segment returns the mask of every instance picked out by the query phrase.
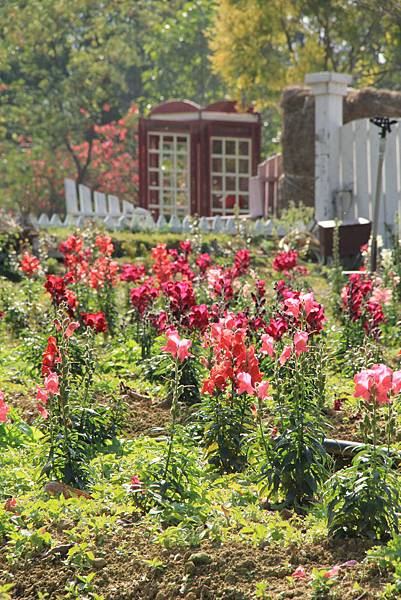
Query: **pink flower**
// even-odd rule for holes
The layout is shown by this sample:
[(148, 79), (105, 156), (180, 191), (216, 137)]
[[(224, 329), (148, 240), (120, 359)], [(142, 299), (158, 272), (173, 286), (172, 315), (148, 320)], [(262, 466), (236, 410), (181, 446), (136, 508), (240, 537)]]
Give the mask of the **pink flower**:
[(274, 341), (273, 337), (267, 334), (263, 334), (261, 337), (262, 343), (261, 353), (266, 353), (271, 357), (275, 356), (274, 355)]
[(52, 394), (54, 395), (58, 395), (59, 393), (59, 379), (57, 374), (52, 372), (46, 377), (44, 384), (45, 382), (45, 387), (47, 392)]
[(304, 294), (301, 294), (300, 299), (304, 307), (305, 312), (308, 317), (310, 313), (315, 306), (315, 302), (314, 298), (313, 293), (308, 293)]
[(178, 358), (182, 363), (186, 358), (191, 356), (188, 350), (192, 346), (192, 341), (188, 339), (181, 339), (176, 331), (170, 331), (167, 335), (167, 344), (161, 349), (164, 351), (171, 354), (174, 358)]
[(45, 390), (39, 387), (38, 386), (37, 394), (36, 398), (38, 402), (40, 402), (46, 405), (48, 400), (48, 392)]
[(42, 416), (45, 420), (49, 417), (48, 412), (45, 407), (41, 404), (37, 404), (37, 409)]
[(285, 346), (279, 358), (279, 362), (282, 367), (287, 361), (290, 357), (291, 353), (291, 346)]
[(303, 331), (299, 331), (295, 333), (294, 337), (294, 341), (295, 351), (297, 356), (304, 352), (308, 352), (307, 341), (308, 343), (308, 333)]
[(346, 568), (355, 566), (359, 563), (355, 560), (350, 560), (341, 564), (340, 567), (342, 567)]
[(138, 476), (135, 475), (131, 477), (131, 483), (130, 481), (131, 488), (132, 490), (139, 489), (141, 488), (143, 484), (142, 483)]
[(401, 371), (394, 371), (393, 373), (392, 386), (392, 390), (394, 394), (399, 394), (401, 391)]
[(237, 390), (238, 394), (246, 393), (250, 395), (253, 395), (255, 391), (252, 385), (252, 379), (250, 374), (245, 372), (240, 372), (237, 376), (237, 386), (238, 384)]
[(76, 329), (80, 327), (80, 324), (77, 322), (71, 322), (68, 326), (66, 330), (65, 329), (65, 334), (64, 334), (67, 339), (71, 337), (74, 333)]
[(306, 571), (304, 567), (300, 565), (295, 570), (291, 575), (292, 578), (297, 579), (304, 579), (309, 578), (309, 576)]
[(287, 314), (291, 314), (295, 317), (293, 318), (298, 318), (301, 306), (300, 301), (299, 299), (290, 297), (290, 298), (285, 299), (284, 303), (287, 308), (286, 312)]
[(258, 398), (261, 400), (265, 400), (268, 396), (269, 381), (262, 381), (256, 385), (257, 393)]
[(10, 411), (10, 407), (5, 403), (4, 398), (4, 393), (0, 391), (0, 423), (5, 423), (7, 420), (7, 415)]
[(340, 570), (340, 566), (338, 565), (336, 565), (329, 570), (327, 571), (323, 574), (323, 578), (328, 579), (337, 576)]
[[(393, 383), (393, 373), (391, 369), (385, 365), (381, 364), (378, 364), (369, 369), (362, 371), (354, 376), (355, 389), (354, 396), (363, 398), (367, 401), (375, 400), (379, 404), (388, 404), (390, 401), (388, 394), (392, 387)], [(398, 375), (397, 377), (397, 387), (398, 385)]]

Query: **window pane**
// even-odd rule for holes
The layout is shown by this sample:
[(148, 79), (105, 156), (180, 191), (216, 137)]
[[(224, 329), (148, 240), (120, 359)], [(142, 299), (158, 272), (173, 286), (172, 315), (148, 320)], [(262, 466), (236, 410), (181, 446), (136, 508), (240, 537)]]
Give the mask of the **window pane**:
[(225, 149), (225, 153), (229, 155), (235, 155), (236, 153), (236, 145), (235, 141), (231, 141), (226, 140)]
[(159, 186), (159, 174), (156, 170), (156, 172), (150, 172), (150, 185), (153, 186)]
[(239, 179), (239, 187), (240, 191), (247, 192), (249, 187), (249, 179), (247, 178), (242, 177), (240, 178)]
[(160, 137), (157, 135), (150, 135), (149, 138), (149, 149), (158, 149), (160, 145)]
[(227, 177), (226, 180), (226, 190), (231, 191), (235, 191), (236, 189), (236, 178), (234, 177)]
[(158, 205), (159, 203), (159, 191), (155, 190), (151, 190), (150, 193), (150, 204)]
[(228, 209), (233, 210), (236, 202), (236, 198), (235, 194), (227, 194), (226, 197), (225, 202), (227, 210)]
[(239, 144), (239, 154), (243, 156), (248, 156), (249, 154), (249, 141), (240, 141)]
[(221, 173), (222, 171), (222, 159), (220, 159), (214, 158), (212, 161), (212, 171), (214, 172)]
[(249, 161), (246, 159), (240, 159), (239, 162), (239, 172), (248, 174), (249, 172)]
[(239, 195), (239, 206), (240, 210), (247, 210), (248, 208), (248, 196)]
[(212, 145), (212, 153), (215, 154), (222, 154), (222, 141), (220, 140), (213, 140)]
[(227, 158), (229, 159), (225, 159), (225, 167), (226, 173), (231, 173), (235, 174), (236, 170), (236, 162), (234, 158)]
[(222, 177), (216, 176), (215, 175), (212, 179), (212, 189), (217, 191), (221, 191), (223, 188), (222, 183), (223, 185), (223, 181)]
[(222, 200), (222, 196), (218, 194), (213, 194), (212, 199), (212, 204), (213, 208), (223, 209), (221, 208), (223, 207)]

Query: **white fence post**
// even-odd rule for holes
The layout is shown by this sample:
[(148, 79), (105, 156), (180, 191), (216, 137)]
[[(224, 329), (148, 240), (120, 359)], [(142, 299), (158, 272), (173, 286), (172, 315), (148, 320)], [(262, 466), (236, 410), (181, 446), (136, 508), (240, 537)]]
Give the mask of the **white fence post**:
[(320, 72), (306, 75), (305, 82), (311, 89), (315, 99), (315, 220), (326, 220), (334, 217), (334, 193), (339, 187), (338, 165), (339, 155), (338, 130), (343, 124), (343, 98), (347, 93), (347, 87), (353, 79), (349, 75), (331, 72)]

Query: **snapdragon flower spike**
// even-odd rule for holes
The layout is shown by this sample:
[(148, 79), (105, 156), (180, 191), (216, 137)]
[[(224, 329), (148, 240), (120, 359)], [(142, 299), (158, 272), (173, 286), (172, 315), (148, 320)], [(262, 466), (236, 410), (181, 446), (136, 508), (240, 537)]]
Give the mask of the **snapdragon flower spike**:
[(308, 339), (308, 333), (304, 331), (297, 331), (294, 336), (294, 346), (297, 357), (298, 356), (303, 353), (308, 351), (309, 350), (307, 345)]
[(292, 349), (291, 346), (287, 346), (289, 345), (285, 346), (279, 358), (279, 362), (281, 366), (285, 366), (284, 365), (288, 360), (290, 358)]
[(166, 352), (171, 354), (174, 358), (178, 358), (179, 361), (182, 362), (187, 358), (191, 356), (188, 349), (192, 346), (192, 341), (188, 339), (181, 339), (178, 334), (175, 330), (170, 330), (167, 334), (167, 342), (166, 346), (162, 347), (162, 350)]
[(255, 390), (252, 384), (252, 379), (250, 374), (245, 372), (240, 372), (237, 376), (237, 393), (240, 394), (246, 393), (249, 395), (254, 396)]
[(55, 395), (59, 395), (59, 378), (57, 374), (58, 373), (51, 372), (45, 379), (45, 388), (48, 393)]
[(269, 397), (268, 393), (269, 385), (269, 381), (263, 381), (256, 384), (256, 390), (257, 396), (260, 400), (264, 400)]
[(38, 387), (36, 399), (37, 399), (37, 403), (36, 407), (39, 413), (41, 414), (42, 418), (46, 420), (49, 416), (46, 407), (48, 400), (48, 394), (47, 390)]
[(271, 357), (275, 356), (274, 355), (274, 338), (268, 334), (263, 334), (261, 337), (262, 343), (261, 352), (267, 354)]
[(0, 423), (5, 423), (7, 420), (7, 416), (10, 410), (10, 408), (5, 402), (4, 397), (4, 393), (0, 391)]
[[(368, 402), (374, 401), (381, 405), (390, 403), (389, 393), (393, 387), (393, 372), (390, 368), (383, 364), (376, 364), (372, 368), (364, 370), (354, 376), (355, 389), (354, 396), (357, 397), (361, 397)], [(399, 372), (397, 372), (395, 383), (395, 390), (399, 389)]]

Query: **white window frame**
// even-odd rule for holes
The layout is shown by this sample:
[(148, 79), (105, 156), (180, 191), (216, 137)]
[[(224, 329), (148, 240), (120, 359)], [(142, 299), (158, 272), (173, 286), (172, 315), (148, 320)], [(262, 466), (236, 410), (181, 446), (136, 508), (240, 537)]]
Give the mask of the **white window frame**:
[[(170, 132), (148, 131), (148, 208), (152, 210), (158, 210), (160, 214), (171, 215), (179, 215), (184, 216), (190, 213), (190, 154), (191, 150), (190, 141), (190, 135), (185, 133)], [(177, 187), (177, 173), (185, 173), (185, 180), (186, 184), (184, 190)], [(164, 137), (169, 138), (173, 138), (172, 152), (163, 150)], [(163, 174), (167, 172), (172, 175), (172, 186), (163, 186)], [(185, 139), (187, 149), (183, 152), (178, 152), (177, 147), (177, 142), (178, 138)], [(163, 171), (162, 165), (165, 157), (171, 159), (173, 164), (171, 170)], [(186, 205), (177, 207), (177, 198), (178, 194), (186, 194)], [(150, 136), (157, 136), (159, 139), (159, 148), (150, 148)], [(150, 159), (152, 154), (159, 156), (159, 167), (150, 167)], [(185, 169), (177, 169), (177, 156), (186, 157), (185, 165)], [(170, 193), (172, 197), (172, 202), (171, 206), (164, 206), (164, 193)], [(159, 179), (159, 185), (151, 185), (151, 173), (158, 173)], [(159, 202), (156, 204), (151, 201), (151, 191), (157, 191)]]
[[(244, 196), (247, 200), (248, 208), (239, 210), (240, 214), (249, 214), (249, 186), (247, 191), (240, 191), (239, 186), (240, 178), (248, 178), (248, 183), (252, 173), (252, 138), (248, 137), (236, 137), (214, 136), (210, 138), (210, 174), (211, 204), (211, 213), (215, 215), (233, 215), (235, 212), (235, 207), (239, 205), (239, 196)], [(222, 208), (215, 208), (213, 202), (213, 195), (221, 194), (223, 200), (223, 204)], [(226, 159), (235, 159), (235, 172), (226, 172)], [(243, 141), (248, 143), (249, 152), (246, 156), (239, 153), (239, 144)], [(233, 209), (226, 207), (226, 195), (235, 195), (235, 204)], [(247, 173), (240, 173), (239, 168), (239, 160), (248, 160), (248, 169)], [(226, 178), (231, 177), (235, 178), (235, 190), (226, 190)], [(222, 180), (222, 190), (217, 190), (213, 188), (213, 177), (220, 177)], [(213, 153), (213, 143), (216, 141), (222, 141), (222, 154)], [(220, 159), (222, 162), (222, 172), (213, 171), (213, 159)], [(235, 142), (235, 154), (226, 154), (226, 142)]]

